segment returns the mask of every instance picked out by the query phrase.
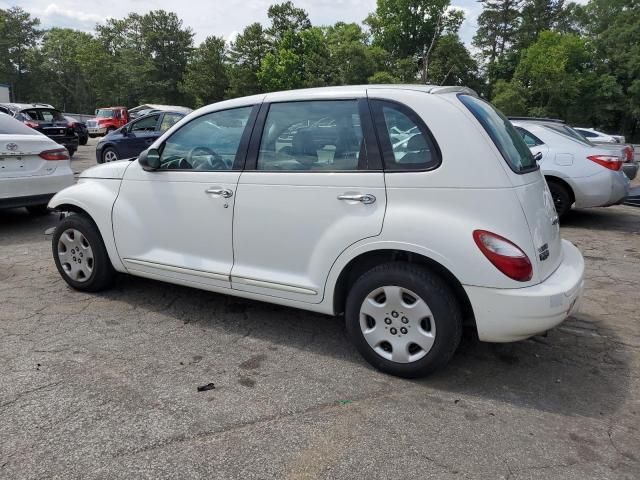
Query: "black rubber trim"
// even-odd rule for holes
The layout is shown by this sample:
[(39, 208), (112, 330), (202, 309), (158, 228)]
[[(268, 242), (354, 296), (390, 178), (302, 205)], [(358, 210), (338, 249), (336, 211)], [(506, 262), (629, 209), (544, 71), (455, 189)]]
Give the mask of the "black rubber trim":
[[(432, 133), (419, 115), (412, 109), (405, 104), (392, 100), (370, 99), (369, 101), (381, 149), (384, 168), (386, 173), (421, 172), (431, 171), (438, 168), (442, 162), (442, 153)], [(396, 163), (392, 145), (389, 136), (383, 110), (385, 106), (399, 111), (405, 115), (413, 122), (414, 122), (428, 143), (433, 153), (434, 160), (428, 166), (421, 168), (391, 169), (387, 168), (387, 165)]]
[(56, 194), (53, 193), (40, 195), (26, 196), (0, 199), (0, 208), (15, 208), (22, 207), (45, 204), (48, 204), (49, 200)]

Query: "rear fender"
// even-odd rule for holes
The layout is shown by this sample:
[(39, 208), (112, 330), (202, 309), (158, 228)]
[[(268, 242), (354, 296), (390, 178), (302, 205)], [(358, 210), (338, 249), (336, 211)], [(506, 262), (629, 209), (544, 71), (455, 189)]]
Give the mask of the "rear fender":
[(81, 179), (78, 183), (59, 192), (50, 200), (48, 207), (53, 210), (86, 213), (98, 227), (113, 267), (118, 271), (123, 272), (127, 271), (121, 261), (117, 251), (112, 225), (112, 209), (118, 195), (121, 179)]

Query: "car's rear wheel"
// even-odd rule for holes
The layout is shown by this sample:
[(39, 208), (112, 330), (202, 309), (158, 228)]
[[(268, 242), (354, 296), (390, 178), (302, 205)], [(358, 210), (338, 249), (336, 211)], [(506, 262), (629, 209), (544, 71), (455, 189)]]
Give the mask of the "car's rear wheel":
[(54, 260), (59, 273), (70, 286), (78, 290), (94, 292), (102, 290), (109, 286), (115, 276), (115, 272), (108, 256), (103, 240), (97, 227), (92, 220), (84, 215), (74, 214), (64, 218), (58, 225), (55, 230), (52, 241), (52, 247)]
[(546, 183), (548, 183), (549, 189), (555, 206), (556, 212), (560, 218), (565, 217), (570, 210), (572, 205), (571, 195), (567, 188), (559, 183), (555, 181), (550, 180)]
[(29, 213), (33, 215), (39, 215), (37, 216), (47, 215), (49, 212), (46, 202), (45, 204), (31, 205), (26, 207)]
[(348, 295), (345, 315), (348, 334), (360, 352), (369, 363), (380, 370), (394, 375), (411, 378), (426, 375), (446, 365), (454, 353), (460, 341), (462, 329), (462, 315), (456, 298), (449, 287), (441, 278), (425, 268), (407, 263), (389, 263), (372, 269), (361, 276), (355, 283)]
[(69, 157), (72, 158), (76, 151), (76, 149), (68, 149)]
[(113, 148), (111, 147), (107, 147), (103, 152), (102, 158), (104, 163), (116, 161), (119, 159), (117, 151)]
[(79, 144), (83, 146), (87, 144), (88, 142), (88, 137), (86, 136), (84, 136), (79, 138)]

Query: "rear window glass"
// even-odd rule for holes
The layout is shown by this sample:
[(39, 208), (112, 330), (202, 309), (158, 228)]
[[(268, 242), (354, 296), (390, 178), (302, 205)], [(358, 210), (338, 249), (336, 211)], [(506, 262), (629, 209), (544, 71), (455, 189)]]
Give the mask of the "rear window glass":
[(28, 110), (24, 110), (21, 112), (25, 115), (30, 119), (36, 121), (48, 122), (59, 121), (65, 121), (64, 117), (60, 111), (49, 109), (30, 109)]
[(0, 113), (0, 134), (17, 135), (41, 135), (37, 131), (25, 125), (19, 121), (5, 114)]
[(590, 146), (594, 146), (594, 144), (582, 135), (572, 128), (566, 125), (560, 124), (545, 124), (544, 127), (569, 137), (579, 142)]
[(505, 160), (515, 173), (524, 173), (536, 170), (538, 166), (529, 149), (522, 137), (507, 118), (489, 103), (479, 98), (468, 95), (459, 95), (460, 101), (467, 107), (480, 123), (489, 135)]

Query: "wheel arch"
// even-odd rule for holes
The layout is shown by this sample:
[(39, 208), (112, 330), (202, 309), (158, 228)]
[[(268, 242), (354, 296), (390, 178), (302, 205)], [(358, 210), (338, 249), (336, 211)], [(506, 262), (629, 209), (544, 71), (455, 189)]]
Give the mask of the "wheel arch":
[(574, 189), (572, 187), (567, 181), (560, 177), (550, 174), (545, 174), (544, 177), (547, 182), (554, 182), (566, 188), (571, 198), (572, 202), (576, 201)]
[(112, 264), (115, 269), (121, 272), (126, 272), (126, 269), (122, 263), (118, 254), (114, 237), (111, 218), (112, 208), (119, 190), (119, 180), (104, 180), (102, 181), (87, 181), (68, 187), (55, 195), (48, 204), (49, 208), (55, 211), (68, 212), (84, 215), (94, 223), (99, 231)]
[(367, 251), (360, 254), (351, 259), (341, 270), (333, 287), (333, 310), (336, 315), (344, 312), (349, 286), (368, 270), (382, 264), (400, 261), (420, 265), (428, 269), (440, 277), (452, 290), (462, 310), (464, 325), (473, 327), (477, 331), (474, 312), (470, 301), (461, 283), (451, 271), (439, 262), (425, 255), (404, 249), (392, 248), (386, 248)]

